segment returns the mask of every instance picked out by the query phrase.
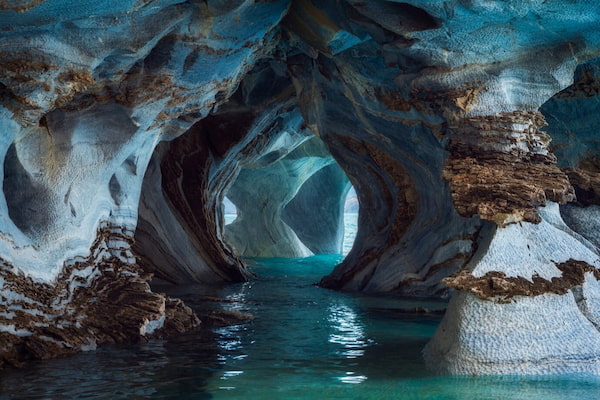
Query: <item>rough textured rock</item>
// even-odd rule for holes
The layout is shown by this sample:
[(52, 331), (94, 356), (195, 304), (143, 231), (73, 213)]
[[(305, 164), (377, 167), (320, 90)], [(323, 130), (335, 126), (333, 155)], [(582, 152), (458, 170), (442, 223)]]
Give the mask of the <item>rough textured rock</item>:
[[(96, 343), (141, 340), (160, 331), (182, 331), (197, 325), (197, 319), (182, 303), (151, 292), (147, 282), (149, 276), (141, 270), (131, 250), (143, 178), (156, 143), (179, 136), (230, 96), (258, 58), (270, 51), (277, 35), (277, 25), (287, 10), (288, 2), (251, 3), (190, 3), (177, 1), (143, 2), (72, 2), (49, 0), (42, 2), (12, 2), (9, 10), (0, 13), (3, 43), (0, 55), (0, 111), (2, 132), (1, 149), (3, 188), (0, 205), (2, 268), (2, 323), (3, 345), (0, 358), (12, 364), (26, 357), (45, 358), (94, 347)], [(252, 24), (238, 24), (237, 19), (252, 20)]]
[[(320, 285), (331, 288), (419, 296), (449, 296), (448, 284), (456, 289), (445, 319), (426, 351), (426, 359), (444, 373), (533, 373), (597, 371), (600, 348), (598, 326), (598, 202), (600, 165), (596, 129), (600, 7), (585, 1), (505, 1), (467, 2), (322, 0), (230, 1), (107, 1), (23, 0), (0, 5), (0, 169), (3, 178), (0, 196), (1, 359), (14, 364), (25, 357), (45, 358), (111, 341), (140, 340), (162, 326), (167, 331), (188, 329), (197, 321), (181, 303), (149, 291), (147, 271), (173, 283), (235, 281), (251, 276), (236, 250), (243, 255), (297, 255), (339, 247), (339, 205), (347, 186), (332, 166), (334, 159), (357, 191), (361, 207), (359, 230), (352, 252)], [(324, 193), (323, 210), (334, 210), (320, 237), (300, 220), (315, 192)], [(241, 214), (225, 239), (221, 203), (228, 189)], [(248, 239), (257, 232), (265, 236), (253, 242)], [(320, 188), (331, 179), (330, 192)]]
[(193, 126), (189, 133), (159, 147), (144, 184), (140, 206), (140, 216), (135, 249), (142, 257), (143, 266), (165, 280), (176, 283), (196, 282), (237, 281), (246, 279), (250, 274), (224, 237), (224, 223), (222, 209), (222, 200), (244, 164), (258, 160), (273, 149), (272, 155), (280, 151), (280, 158), (308, 137), (300, 128), (303, 122), (289, 97), (293, 94), (288, 80), (266, 79), (276, 73), (268, 63), (259, 66), (247, 77), (228, 104)]
[[(453, 297), (438, 332), (425, 349), (425, 359), (432, 369), (443, 373), (462, 374), (530, 374), (599, 373), (600, 358), (598, 357), (600, 346), (600, 337), (597, 330), (579, 310), (573, 296), (546, 294), (535, 297), (524, 297), (514, 302), (503, 304), (481, 300), (468, 293), (460, 292)], [(560, 322), (567, 320), (568, 324)]]
[(532, 297), (550, 293), (562, 295), (566, 294), (571, 290), (584, 284), (586, 280), (586, 274), (591, 274), (590, 278), (600, 279), (600, 271), (595, 267), (585, 262), (570, 259), (555, 266), (562, 272), (561, 276), (545, 279), (536, 274), (532, 275), (531, 280), (521, 276), (515, 277), (507, 277), (505, 273), (496, 271), (488, 272), (480, 277), (474, 277), (468, 270), (462, 270), (450, 277), (443, 280), (446, 285), (452, 288), (474, 294), (478, 298), (485, 300), (493, 299), (500, 303), (508, 303), (517, 296), (527, 296)]
[[(459, 124), (452, 126), (454, 138), (451, 147), (451, 157), (448, 161), (444, 171), (453, 192), (453, 200), (458, 212), (466, 217), (474, 214), (502, 225), (518, 221), (539, 222), (540, 218), (537, 212), (537, 207), (545, 205), (547, 200), (564, 204), (575, 199), (574, 192), (566, 175), (555, 163), (556, 159), (548, 153), (548, 144), (551, 138), (538, 128), (544, 125), (544, 118), (538, 113), (516, 112), (510, 113), (503, 112), (496, 116), (470, 117), (461, 120)], [(480, 132), (485, 132), (484, 138), (477, 140), (475, 145), (467, 143), (478, 136)], [(509, 146), (516, 148), (509, 151), (493, 148)], [(525, 143), (526, 149), (518, 149), (520, 143)]]
[[(440, 280), (464, 264), (473, 251), (473, 240), (479, 228), (479, 220), (460, 217), (453, 207), (449, 188), (441, 174), (447, 155), (439, 136), (443, 128), (443, 119), (435, 115), (427, 115), (411, 107), (409, 98), (402, 98), (402, 86), (396, 84), (400, 66), (390, 61), (404, 49), (394, 46), (383, 46), (399, 36), (384, 30), (375, 22), (362, 18), (348, 27), (349, 20), (342, 20), (342, 15), (354, 15), (353, 7), (336, 9), (332, 2), (322, 9), (302, 8), (302, 20), (316, 24), (319, 18), (326, 18), (342, 38), (352, 28), (357, 38), (372, 34), (374, 39), (355, 44), (350, 50), (339, 52), (325, 50), (332, 36), (323, 34), (320, 44), (315, 44), (315, 31), (307, 32), (304, 25), (286, 19), (288, 31), (312, 44), (313, 52), (293, 57), (291, 69), (299, 95), (299, 102), (309, 126), (322, 138), (337, 161), (347, 174), (358, 195), (363, 212), (359, 218), (359, 229), (353, 250), (336, 270), (321, 281), (321, 285), (333, 288), (376, 292), (395, 291), (403, 294), (440, 295), (447, 291)], [(332, 57), (317, 56), (319, 52), (329, 53)]]
[(23, 361), (31, 358), (44, 359), (61, 356), (83, 350), (93, 350), (101, 343), (139, 342), (148, 338), (183, 332), (198, 325), (199, 321), (192, 311), (180, 301), (152, 292), (148, 283), (150, 276), (141, 271), (129, 249), (132, 240), (131, 233), (104, 225), (98, 232), (88, 257), (68, 260), (55, 283), (40, 283), (31, 277), (22, 275), (14, 266), (3, 260), (0, 314), (2, 342), (0, 349), (0, 367), (6, 364), (17, 366)]
[(598, 322), (589, 311), (580, 310), (572, 289), (576, 288), (585, 293), (581, 296), (588, 301), (579, 300), (579, 306), (589, 306), (598, 300), (594, 283), (600, 276), (598, 269), (600, 265), (597, 248), (578, 241), (560, 218), (558, 205), (552, 204), (542, 214), (543, 221), (536, 225), (529, 223), (514, 224), (504, 228), (490, 228), (481, 236), (478, 253), (464, 271), (445, 281), (457, 290), (435, 335), (425, 349), (425, 360), (432, 368), (442, 372), (458, 374), (551, 373), (586, 372), (598, 373), (600, 369), (600, 334), (594, 325)]

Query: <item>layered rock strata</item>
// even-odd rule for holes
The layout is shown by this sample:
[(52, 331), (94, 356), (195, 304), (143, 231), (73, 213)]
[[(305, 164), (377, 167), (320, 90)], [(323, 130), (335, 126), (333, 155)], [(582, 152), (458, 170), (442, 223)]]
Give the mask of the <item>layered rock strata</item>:
[[(0, 165), (3, 181), (0, 202), (0, 271), (2, 360), (15, 364), (28, 357), (42, 358), (93, 347), (95, 343), (142, 340), (156, 333), (187, 329), (198, 323), (187, 307), (149, 290), (145, 270), (173, 283), (237, 281), (251, 276), (235, 249), (244, 255), (300, 255), (339, 246), (339, 216), (326, 220), (325, 240), (299, 222), (312, 193), (321, 190), (331, 208), (338, 208), (347, 186), (332, 168), (334, 159), (357, 191), (361, 207), (357, 240), (346, 260), (320, 282), (328, 288), (418, 296), (448, 296), (455, 289), (446, 316), (425, 352), (427, 362), (442, 373), (520, 373), (599, 372), (598, 302), (598, 148), (592, 115), (596, 107), (600, 8), (583, 1), (404, 2), (341, 0), (159, 2), (33, 0), (8, 2), (0, 13), (3, 42), (0, 48)], [(227, 191), (242, 212), (225, 240), (221, 204)], [(265, 237), (251, 245), (247, 235), (260, 231)], [(327, 193), (319, 187), (330, 179), (336, 182)]]
[[(297, 20), (287, 19), (289, 31), (312, 47), (304, 64), (296, 60), (292, 69), (300, 92), (300, 102), (308, 122), (324, 140), (359, 192), (362, 207), (370, 211), (369, 219), (361, 219), (357, 244), (344, 263), (320, 283), (329, 287), (366, 290), (390, 290), (413, 294), (444, 293), (436, 287), (441, 276), (460, 266), (476, 277), (470, 286), (447, 280), (456, 290), (447, 315), (425, 353), (428, 363), (442, 373), (545, 373), (598, 370), (598, 331), (578, 306), (572, 291), (580, 288), (583, 281), (592, 288), (598, 260), (596, 247), (564, 225), (555, 205), (550, 212), (540, 209), (554, 201), (563, 204), (575, 200), (574, 190), (549, 147), (550, 137), (542, 130), (546, 123), (539, 109), (546, 100), (569, 85), (578, 61), (594, 55), (598, 45), (587, 16), (576, 13), (578, 23), (554, 14), (556, 3), (542, 7), (530, 4), (518, 9), (511, 4), (495, 2), (493, 7), (475, 3), (469, 8), (443, 8), (430, 3), (420, 3), (419, 24), (391, 23), (384, 15), (393, 7), (380, 2), (348, 2), (353, 8), (330, 4), (316, 8), (304, 2), (297, 12), (310, 21), (327, 20), (326, 30), (311, 30)], [(554, 263), (574, 265), (586, 264), (574, 280), (557, 268)], [(479, 286), (491, 282), (500, 286), (489, 299), (474, 296)], [(352, 35), (354, 42), (350, 50), (338, 52), (336, 38)], [(531, 15), (548, 19), (544, 28), (529, 24)], [(351, 168), (352, 154), (361, 154), (361, 167)], [(568, 329), (562, 329), (562, 314), (574, 322)], [(518, 288), (523, 279), (532, 281), (535, 288)], [(491, 40), (500, 48), (492, 54), (487, 50)], [(434, 215), (443, 225), (427, 224)], [(416, 255), (420, 243), (427, 243), (428, 248)], [(543, 213), (559, 228), (543, 222)], [(544, 345), (534, 348), (527, 345), (534, 340)], [(509, 20), (510, 28), (498, 29)], [(530, 45), (530, 53), (520, 50)], [(574, 7), (583, 12), (582, 3)], [(349, 20), (338, 17), (345, 12)]]
[(181, 333), (198, 325), (199, 321), (190, 308), (182, 302), (151, 291), (148, 283), (150, 276), (141, 270), (129, 249), (132, 240), (131, 233), (109, 225), (100, 227), (88, 258), (76, 258), (67, 261), (56, 282), (40, 282), (19, 272), (17, 268), (6, 260), (2, 260), (0, 321), (1, 327), (0, 366), (8, 365), (19, 366), (28, 359), (46, 359), (95, 349), (97, 345), (105, 343), (137, 342), (176, 333)]
[[(441, 279), (462, 266), (471, 257), (475, 238), (480, 226), (479, 218), (463, 218), (457, 214), (452, 204), (450, 191), (441, 174), (447, 155), (440, 137), (444, 128), (444, 118), (419, 106), (419, 101), (403, 95), (405, 88), (395, 83), (399, 70), (397, 59), (404, 50), (403, 46), (384, 45), (402, 39), (400, 34), (390, 31), (364, 15), (358, 18), (354, 7), (329, 4), (319, 9), (304, 3), (297, 12), (302, 13), (301, 20), (314, 25), (321, 19), (327, 19), (330, 32), (308, 31), (306, 26), (293, 19), (285, 20), (290, 34), (310, 44), (312, 49), (303, 49), (305, 54), (295, 56), (290, 62), (301, 108), (309, 126), (321, 137), (338, 163), (348, 176), (358, 195), (362, 212), (359, 217), (359, 228), (353, 249), (341, 265), (321, 281), (321, 285), (337, 289), (400, 293), (406, 295), (445, 295), (448, 289), (441, 284)], [(352, 48), (341, 52), (330, 42), (339, 37), (353, 38)], [(429, 24), (410, 25), (409, 30), (426, 29)], [(342, 19), (346, 14), (352, 19)]]
[[(256, 66), (245, 79), (229, 102), (211, 115), (195, 124), (187, 134), (160, 146), (154, 154), (149, 173), (145, 177), (140, 205), (140, 216), (136, 237), (135, 251), (141, 256), (144, 268), (155, 273), (158, 277), (173, 283), (199, 282), (240, 281), (251, 276), (244, 263), (225, 236), (222, 202), (244, 165), (254, 163), (268, 165), (273, 159), (282, 158), (300, 144), (310, 138), (303, 127), (303, 120), (294, 105), (291, 84), (284, 76), (274, 79), (277, 74), (270, 62)], [(263, 194), (269, 194), (269, 188), (263, 188)], [(251, 243), (255, 237), (243, 239)]]
[[(2, 334), (1, 361), (15, 365), (27, 358), (46, 358), (88, 349), (105, 342), (139, 341), (154, 336), (187, 330), (199, 324), (197, 319), (183, 303), (152, 292), (148, 284), (150, 275), (142, 271), (131, 248), (136, 227), (142, 182), (154, 148), (161, 141), (178, 137), (234, 93), (243, 77), (253, 66), (256, 60), (271, 50), (278, 33), (276, 27), (288, 8), (286, 0), (266, 3), (191, 3), (178, 1), (144, 2), (74, 2), (48, 0), (41, 2), (12, 2), (6, 11), (0, 12), (3, 43), (0, 52), (0, 126), (3, 130), (0, 148), (2, 191), (0, 197), (1, 305), (0, 330)], [(238, 24), (238, 19), (251, 20), (253, 24)], [(221, 275), (233, 274), (226, 269)]]

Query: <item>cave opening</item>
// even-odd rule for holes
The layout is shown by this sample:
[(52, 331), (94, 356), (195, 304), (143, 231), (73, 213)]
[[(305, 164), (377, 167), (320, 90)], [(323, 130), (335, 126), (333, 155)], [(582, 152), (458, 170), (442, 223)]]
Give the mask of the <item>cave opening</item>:
[(223, 213), (225, 220), (225, 226), (231, 224), (237, 217), (237, 207), (226, 197), (224, 197), (223, 200), (222, 205), (223, 209)]
[(244, 259), (286, 258), (295, 259), (320, 255), (336, 256), (339, 261), (349, 252), (356, 236), (359, 206), (356, 193), (344, 171), (335, 161), (317, 136), (305, 138), (291, 150), (265, 153), (256, 161), (243, 167), (236, 178), (227, 190), (223, 199), (224, 231), (225, 240), (236, 254)]
[(350, 252), (355, 242), (358, 229), (358, 217), (360, 208), (357, 193), (352, 185), (346, 194), (346, 198), (344, 204), (344, 237), (342, 245), (342, 255), (345, 256)]

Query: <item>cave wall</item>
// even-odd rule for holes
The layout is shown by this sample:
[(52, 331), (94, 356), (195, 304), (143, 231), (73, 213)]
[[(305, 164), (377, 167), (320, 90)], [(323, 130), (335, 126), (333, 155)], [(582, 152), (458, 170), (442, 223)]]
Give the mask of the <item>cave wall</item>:
[[(238, 212), (237, 218), (226, 228), (226, 238), (240, 256), (247, 257), (304, 257), (312, 254), (296, 233), (282, 218), (283, 209), (297, 194), (306, 181), (320, 170), (334, 162), (321, 141), (309, 132), (305, 131), (297, 146), (283, 157), (278, 158), (279, 148), (274, 148), (252, 164), (247, 164), (241, 171), (227, 193), (228, 198), (236, 205)], [(305, 218), (302, 224), (310, 224), (310, 212)], [(304, 122), (298, 112), (299, 121)]]
[[(269, 52), (278, 34), (277, 25), (287, 10), (288, 1), (263, 3), (233, 2), (190, 3), (181, 1), (137, 2), (129, 1), (77, 2), (49, 0), (11, 2), (1, 6), (2, 45), (0, 67), (1, 110), (3, 133), (1, 157), (3, 188), (0, 204), (2, 263), (0, 318), (1, 334), (0, 364), (18, 364), (26, 358), (46, 358), (94, 348), (99, 343), (143, 340), (147, 337), (185, 331), (197, 325), (198, 320), (182, 302), (151, 291), (148, 282), (151, 276), (142, 270), (132, 249), (143, 179), (156, 144), (180, 136), (234, 93), (244, 75), (252, 68), (256, 60)], [(232, 266), (220, 274), (222, 278), (242, 274)], [(251, 20), (253, 24), (239, 24), (238, 20)]]
[[(549, 145), (551, 141), (540, 106), (572, 83), (574, 70), (581, 61), (592, 58), (599, 43), (582, 4), (569, 11), (556, 14), (558, 3), (545, 4), (496, 2), (459, 7), (443, 7), (439, 4), (420, 2), (421, 11), (405, 3), (355, 2), (318, 4), (307, 1), (294, 3), (298, 17), (284, 21), (292, 36), (310, 46), (294, 59), (291, 69), (299, 94), (299, 102), (309, 125), (322, 137), (358, 191), (362, 209), (370, 210), (368, 218), (362, 213), (357, 244), (344, 262), (320, 282), (326, 287), (371, 291), (392, 291), (408, 295), (448, 294), (446, 287), (455, 289), (443, 322), (424, 352), (427, 364), (440, 372), (461, 374), (597, 372), (598, 368), (598, 332), (595, 325), (596, 274), (599, 260), (597, 247), (565, 223), (557, 205), (576, 201), (575, 190)], [(342, 36), (353, 42), (348, 50), (338, 42)], [(543, 28), (530, 20), (532, 16), (545, 21)], [(572, 322), (566, 330), (561, 322), (565, 318)], [(411, 16), (411, 24), (398, 15)]]
[[(361, 208), (358, 235), (350, 255), (319, 284), (327, 288), (415, 296), (451, 297), (447, 314), (425, 352), (426, 362), (443, 373), (519, 373), (598, 372), (600, 363), (600, 334), (598, 330), (598, 147), (594, 127), (597, 93), (600, 7), (581, 1), (400, 2), (343, 0), (155, 2), (32, 0), (0, 4), (0, 106), (2, 191), (0, 195), (0, 363), (17, 364), (26, 357), (45, 358), (95, 347), (99, 343), (127, 341), (189, 329), (198, 323), (191, 310), (178, 301), (150, 291), (150, 273), (172, 283), (239, 281), (252, 276), (239, 255), (299, 255), (335, 248), (337, 216), (328, 221), (327, 239), (316, 238), (299, 219), (320, 178), (336, 162), (357, 192)], [(225, 231), (221, 203), (227, 192), (240, 211), (239, 220)], [(335, 208), (347, 187), (338, 177), (328, 207)], [(265, 233), (278, 245), (269, 250)], [(260, 232), (262, 242), (247, 240)]]
[(314, 254), (342, 254), (344, 237), (344, 209), (347, 195), (351, 187), (348, 177), (337, 163), (333, 162), (319, 170), (303, 183), (298, 192), (291, 201), (286, 204), (282, 211), (282, 218), (285, 223), (292, 228), (304, 245)]

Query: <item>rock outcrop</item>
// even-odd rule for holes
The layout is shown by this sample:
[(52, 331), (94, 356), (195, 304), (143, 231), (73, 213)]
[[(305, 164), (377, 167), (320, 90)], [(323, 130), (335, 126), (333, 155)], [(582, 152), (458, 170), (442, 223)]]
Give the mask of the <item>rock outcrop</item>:
[[(199, 322), (186, 306), (150, 290), (147, 273), (143, 272), (131, 248), (137, 223), (138, 204), (146, 169), (157, 143), (178, 137), (234, 93), (245, 74), (274, 46), (278, 23), (287, 11), (288, 2), (193, 4), (179, 1), (143, 2), (124, 1), (78, 2), (51, 0), (39, 2), (12, 2), (0, 17), (3, 40), (0, 63), (3, 189), (0, 204), (2, 270), (0, 329), (3, 336), (0, 360), (13, 364), (27, 358), (44, 358), (91, 348), (103, 342), (136, 341), (169, 331), (182, 331), (194, 327)], [(252, 24), (240, 24), (238, 20), (250, 20)]]
[(596, 302), (599, 294), (593, 285), (590, 290), (585, 282), (598, 282), (600, 261), (596, 247), (578, 237), (561, 220), (558, 204), (548, 204), (541, 214), (542, 221), (538, 224), (525, 223), (513, 224), (504, 228), (492, 227), (481, 234), (479, 250), (465, 270), (444, 281), (457, 290), (435, 335), (425, 350), (425, 358), (429, 365), (439, 371), (457, 374), (553, 374), (577, 372), (600, 373), (600, 334), (597, 328), (597, 320), (593, 320), (580, 308), (573, 290), (580, 291), (580, 304), (585, 298), (585, 305)]
[[(193, 328), (199, 321), (181, 302), (150, 291), (150, 273), (171, 283), (240, 281), (252, 277), (241, 256), (295, 256), (340, 250), (341, 205), (351, 183), (360, 202), (359, 230), (352, 252), (319, 284), (327, 288), (417, 296), (452, 297), (446, 316), (425, 352), (426, 360), (442, 373), (519, 373), (598, 372), (600, 363), (599, 254), (600, 167), (595, 121), (598, 93), (600, 7), (585, 1), (398, 2), (379, 0), (180, 1), (107, 1), (23, 0), (0, 5), (0, 106), (2, 191), (0, 195), (0, 361), (15, 364), (28, 357), (43, 358), (91, 348), (103, 342), (133, 341)], [(225, 229), (221, 202), (226, 195), (238, 206), (238, 220)]]

